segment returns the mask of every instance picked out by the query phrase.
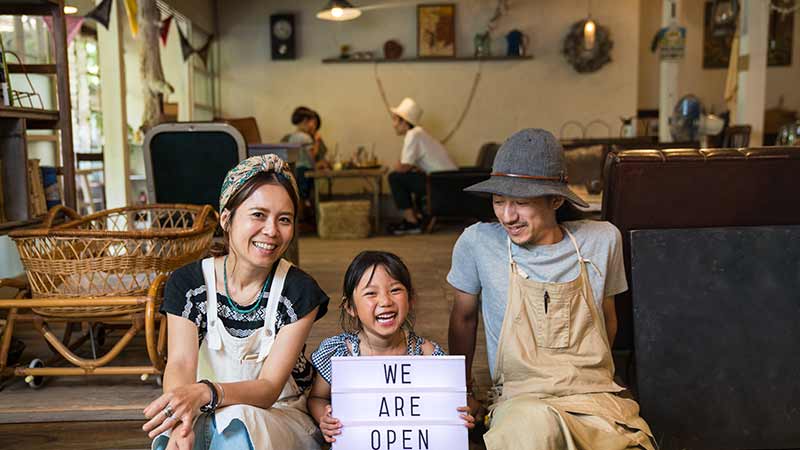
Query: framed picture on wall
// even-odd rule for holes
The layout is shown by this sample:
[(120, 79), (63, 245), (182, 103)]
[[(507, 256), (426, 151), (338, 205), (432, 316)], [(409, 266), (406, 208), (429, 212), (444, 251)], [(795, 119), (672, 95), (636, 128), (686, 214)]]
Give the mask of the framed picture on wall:
[(704, 6), (703, 56), (703, 69), (709, 69), (726, 68), (729, 66), (731, 46), (733, 38), (733, 33), (715, 32), (713, 22), (713, 2), (707, 1)]
[(455, 38), (455, 4), (425, 4), (417, 6), (417, 51), (418, 57), (455, 57), (456, 53)]
[[(794, 23), (794, 14), (783, 14), (771, 9), (769, 20), (767, 56), (768, 66), (790, 66), (792, 62)], [(707, 69), (722, 68), (728, 68), (733, 34), (714, 34), (712, 22), (712, 2), (708, 1), (705, 3), (704, 22), (703, 57), (703, 68)]]
[(794, 19), (796, 14), (783, 14), (775, 10), (771, 10), (770, 15), (768, 35), (768, 52), (767, 54), (768, 66), (792, 66)]

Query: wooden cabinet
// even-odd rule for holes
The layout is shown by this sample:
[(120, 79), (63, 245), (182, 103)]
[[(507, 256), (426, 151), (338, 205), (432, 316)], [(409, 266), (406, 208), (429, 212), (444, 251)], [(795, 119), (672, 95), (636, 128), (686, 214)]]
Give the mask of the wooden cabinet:
[(9, 73), (17, 73), (25, 70), (29, 73), (47, 74), (55, 77), (58, 110), (46, 110), (17, 107), (0, 107), (0, 177), (2, 181), (2, 194), (5, 222), (0, 223), (0, 234), (4, 234), (13, 229), (38, 223), (43, 217), (31, 217), (28, 195), (27, 147), (26, 129), (55, 129), (60, 151), (60, 166), (57, 171), (62, 177), (62, 203), (74, 209), (76, 205), (75, 178), (67, 56), (66, 31), (62, 0), (12, 0), (0, 2), (0, 15), (32, 15), (49, 16), (53, 21), (52, 34), (55, 64), (39, 64), (22, 66), (18, 64), (8, 64)]

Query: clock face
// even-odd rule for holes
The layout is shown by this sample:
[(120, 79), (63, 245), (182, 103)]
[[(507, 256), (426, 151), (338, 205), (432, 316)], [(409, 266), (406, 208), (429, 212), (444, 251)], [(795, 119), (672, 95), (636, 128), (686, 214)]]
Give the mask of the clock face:
[(290, 22), (286, 20), (278, 20), (273, 25), (273, 32), (274, 36), (280, 39), (285, 40), (291, 37), (292, 33), (292, 26)]

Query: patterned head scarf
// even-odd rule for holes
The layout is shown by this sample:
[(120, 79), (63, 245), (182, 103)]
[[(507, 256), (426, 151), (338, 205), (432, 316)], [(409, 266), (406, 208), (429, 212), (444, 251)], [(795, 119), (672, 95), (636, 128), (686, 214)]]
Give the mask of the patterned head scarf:
[(276, 155), (272, 154), (253, 156), (242, 161), (236, 166), (229, 171), (224, 179), (220, 195), (220, 206), (219, 211), (221, 212), (232, 196), (249, 180), (254, 176), (261, 172), (272, 173), (288, 178), (293, 186), (296, 196), (299, 191), (294, 177), (288, 164)]

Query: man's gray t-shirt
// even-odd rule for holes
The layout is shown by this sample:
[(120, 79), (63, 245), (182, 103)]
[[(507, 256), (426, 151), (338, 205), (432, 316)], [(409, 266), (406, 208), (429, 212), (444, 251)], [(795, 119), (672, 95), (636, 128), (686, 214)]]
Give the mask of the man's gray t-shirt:
[[(453, 250), (451, 269), (447, 277), (448, 283), (457, 289), (470, 294), (480, 294), (490, 370), (494, 376), (495, 357), (507, 301), (509, 277), (509, 262), (506, 230), (498, 223), (477, 223), (467, 228), (458, 239)], [(590, 264), (586, 265), (595, 302), (602, 318), (602, 298), (622, 293), (628, 289), (623, 262), (621, 236), (619, 231), (612, 223), (595, 221), (576, 221), (562, 223), (576, 239), (582, 257), (593, 262), (601, 274)], [(579, 277), (578, 257), (572, 242), (566, 234), (560, 242), (550, 245), (519, 246), (511, 243), (511, 252), (518, 265), (531, 279), (544, 282), (567, 282)]]

